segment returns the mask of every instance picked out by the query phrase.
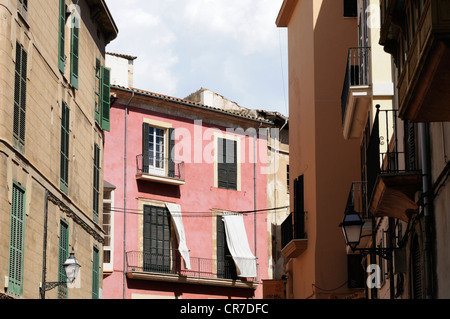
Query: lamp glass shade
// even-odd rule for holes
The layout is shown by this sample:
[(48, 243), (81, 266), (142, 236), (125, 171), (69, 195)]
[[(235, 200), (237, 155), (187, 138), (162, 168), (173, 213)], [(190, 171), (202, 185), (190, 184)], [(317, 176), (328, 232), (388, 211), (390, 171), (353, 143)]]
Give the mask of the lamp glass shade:
[(76, 259), (74, 255), (74, 253), (71, 253), (69, 257), (63, 265), (65, 269), (66, 275), (69, 283), (73, 283), (77, 277), (81, 266), (80, 265)]
[(364, 223), (358, 214), (354, 213), (350, 213), (345, 215), (344, 219), (341, 225), (344, 235), (346, 242), (346, 244), (355, 249), (359, 244), (361, 239), (362, 232), (362, 228)]

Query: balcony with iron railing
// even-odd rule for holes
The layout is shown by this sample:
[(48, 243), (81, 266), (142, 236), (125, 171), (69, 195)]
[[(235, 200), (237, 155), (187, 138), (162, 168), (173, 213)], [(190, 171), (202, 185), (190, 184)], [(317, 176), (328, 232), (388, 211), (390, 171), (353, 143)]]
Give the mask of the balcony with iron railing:
[[(172, 249), (161, 253), (156, 253), (137, 251), (129, 251), (126, 255), (126, 266), (127, 278), (132, 279), (176, 283), (202, 285), (210, 286), (229, 287), (255, 289), (258, 285), (258, 277), (254, 278), (238, 278), (235, 265), (231, 256), (225, 256), (224, 260), (219, 260), (207, 258), (190, 257), (190, 269), (186, 269), (179, 250)], [(259, 267), (257, 264), (257, 274), (259, 274)]]
[(421, 173), (418, 169), (415, 145), (415, 130), (405, 129), (404, 122), (398, 119), (398, 110), (381, 110), (377, 105), (377, 110), (372, 128), (370, 132), (370, 139), (364, 153), (365, 159), (364, 163), (367, 186), (368, 212), (377, 217), (387, 216), (400, 219), (407, 221), (412, 212), (416, 212), (418, 208), (415, 198), (415, 194), (421, 188), (422, 178)]
[(180, 161), (172, 160), (174, 159), (151, 157), (145, 157), (142, 155), (138, 155), (136, 158), (137, 171), (136, 176), (137, 180), (149, 181), (172, 185), (185, 185), (185, 163)]
[(343, 131), (345, 139), (351, 139), (360, 138), (364, 130), (365, 122), (370, 108), (372, 96), (372, 88), (370, 74), (370, 59), (371, 47), (356, 47), (349, 49), (346, 72), (341, 99)]
[(305, 213), (294, 213), (296, 212), (290, 214), (282, 224), (281, 227), (281, 237), (282, 251), (283, 255), (287, 258), (295, 258), (299, 256), (306, 250), (307, 246), (307, 237), (305, 231)]
[(448, 75), (450, 68), (450, 46), (448, 40), (450, 33), (450, 12), (447, 0), (417, 0), (413, 1), (395, 0), (382, 0), (381, 5), (381, 19), (380, 42), (386, 52), (390, 53), (393, 57), (398, 70), (398, 92), (399, 114), (401, 118), (417, 122), (435, 122), (450, 121), (450, 106), (447, 102), (450, 98), (450, 81)]

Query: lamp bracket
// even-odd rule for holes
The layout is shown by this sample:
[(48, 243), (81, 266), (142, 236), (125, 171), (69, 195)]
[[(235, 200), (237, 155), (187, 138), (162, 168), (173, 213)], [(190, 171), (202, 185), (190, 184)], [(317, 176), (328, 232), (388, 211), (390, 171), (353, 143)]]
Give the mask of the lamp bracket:
[(47, 282), (43, 284), (43, 287), (41, 287), (41, 291), (49, 291), (57, 287), (62, 286), (67, 286), (67, 282)]
[(392, 253), (394, 249), (395, 248), (365, 248), (367, 249), (361, 248), (352, 248), (353, 253), (354, 252), (360, 252), (363, 257), (368, 256), (366, 255), (374, 254), (384, 259), (388, 260), (392, 260)]

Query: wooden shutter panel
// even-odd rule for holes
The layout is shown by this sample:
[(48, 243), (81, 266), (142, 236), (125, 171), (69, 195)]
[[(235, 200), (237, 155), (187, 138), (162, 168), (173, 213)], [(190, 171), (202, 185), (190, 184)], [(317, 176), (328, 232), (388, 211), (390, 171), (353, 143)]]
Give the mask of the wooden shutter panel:
[(99, 178), (100, 174), (100, 150), (97, 144), (95, 144), (94, 149), (94, 154), (93, 175), (93, 217), (95, 222), (99, 222), (99, 210), (100, 190), (100, 182)]
[(237, 143), (238, 142), (229, 140), (228, 142), (227, 159), (228, 189), (237, 190)]
[(27, 53), (19, 42), (16, 42), (16, 53), (15, 76), (14, 99), (13, 131), (14, 138), (18, 144), (16, 146), (22, 151), (24, 151), (25, 143), (26, 114), (26, 107), (27, 85)]
[(225, 188), (229, 187), (227, 182), (228, 178), (226, 160), (226, 144), (224, 139), (219, 138), (218, 141), (217, 149), (218, 155), (218, 187), (221, 188)]
[(61, 141), (60, 164), (60, 174), (61, 188), (67, 195), (68, 191), (69, 165), (69, 147), (70, 139), (69, 141), (70, 133), (69, 125), (70, 121), (70, 110), (65, 102), (63, 100), (62, 107), (61, 130)]
[(171, 238), (170, 227), (170, 221), (168, 212), (166, 208), (162, 207), (148, 206), (144, 206), (144, 228), (143, 232), (144, 252), (144, 271), (154, 271), (166, 273), (170, 271), (171, 260), (170, 259), (171, 254), (170, 245)]
[(92, 275), (92, 299), (99, 299), (99, 274), (100, 270), (99, 257), (99, 251), (95, 246), (93, 249), (93, 254)]
[(222, 139), (218, 139), (218, 144), (217, 148), (218, 154), (218, 187), (221, 188), (235, 190), (237, 189), (237, 142), (232, 140)]
[(71, 82), (72, 86), (78, 89), (79, 75), (79, 30), (80, 22), (77, 16), (74, 13), (72, 18), (71, 39)]
[(65, 71), (65, 65), (66, 61), (65, 54), (65, 31), (66, 15), (65, 17), (66, 11), (65, 0), (60, 0), (59, 9), (59, 42), (58, 61), (58, 65), (59, 69), (63, 74)]
[(145, 175), (149, 173), (149, 129), (150, 127), (148, 123), (143, 123), (142, 144), (142, 171)]
[(175, 172), (176, 174), (175, 167), (174, 155), (175, 141), (175, 130), (171, 127), (168, 131), (168, 152), (169, 150), (168, 157), (168, 177), (172, 177), (171, 178), (175, 177)]
[(102, 98), (101, 94), (102, 86), (102, 73), (101, 62), (97, 57), (96, 62), (95, 85), (95, 119), (101, 126), (101, 118), (100, 113), (101, 115)]
[(217, 261), (217, 274), (218, 278), (224, 278), (225, 276), (225, 234), (224, 223), (222, 219), (222, 216), (217, 216), (216, 224), (217, 240), (217, 248), (216, 252), (217, 256), (216, 255)]
[(305, 235), (305, 225), (304, 220), (305, 216), (304, 207), (304, 177), (303, 175), (294, 181), (294, 235), (295, 239), (304, 239)]
[(25, 216), (25, 190), (13, 182), (12, 194), (11, 209), (10, 243), (9, 258), (9, 269), (8, 274), (9, 282), (8, 293), (18, 296), (22, 296), (23, 290), (23, 266), (24, 260)]
[[(69, 238), (68, 233), (69, 229), (67, 224), (63, 221), (61, 221), (60, 228), (59, 248), (58, 271), (58, 281), (63, 282), (67, 281), (66, 273), (63, 265), (67, 259), (69, 255), (68, 251), (69, 247)], [(67, 293), (68, 291), (67, 286), (58, 286), (58, 298), (63, 299), (67, 298)]]
[(102, 68), (102, 87), (101, 91), (102, 99), (101, 112), (102, 116), (101, 123), (102, 128), (106, 131), (110, 131), (110, 82), (111, 72), (109, 68), (103, 67)]
[(412, 243), (411, 259), (412, 267), (412, 277), (413, 299), (423, 299), (423, 280), (422, 271), (423, 267), (422, 258), (422, 254), (419, 243), (418, 237), (416, 234), (413, 238)]

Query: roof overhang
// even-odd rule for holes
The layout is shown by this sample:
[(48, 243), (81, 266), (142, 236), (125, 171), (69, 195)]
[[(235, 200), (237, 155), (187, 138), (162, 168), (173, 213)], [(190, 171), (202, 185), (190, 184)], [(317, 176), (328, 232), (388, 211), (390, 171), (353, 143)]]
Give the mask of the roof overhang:
[(131, 93), (135, 95), (133, 101), (139, 100), (143, 104), (147, 104), (155, 106), (168, 106), (172, 104), (174, 106), (179, 110), (183, 109), (187, 110), (191, 109), (196, 114), (200, 116), (201, 114), (210, 115), (215, 118), (219, 118), (226, 119), (237, 124), (246, 122), (250, 126), (264, 128), (272, 127), (274, 123), (266, 119), (261, 118), (257, 118), (243, 114), (235, 113), (231, 111), (208, 106), (198, 103), (164, 95), (150, 92), (133, 88), (131, 89), (115, 85), (111, 85), (111, 92), (115, 94), (115, 99), (121, 99), (128, 100)]
[(293, 14), (295, 7), (297, 6), (298, 0), (284, 0), (281, 8), (277, 18), (276, 23), (277, 27), (288, 27), (288, 25)]
[(95, 20), (105, 35), (106, 41), (107, 44), (116, 38), (118, 34), (118, 28), (109, 10), (105, 0), (86, 0), (86, 2), (89, 6), (91, 10), (91, 19)]

